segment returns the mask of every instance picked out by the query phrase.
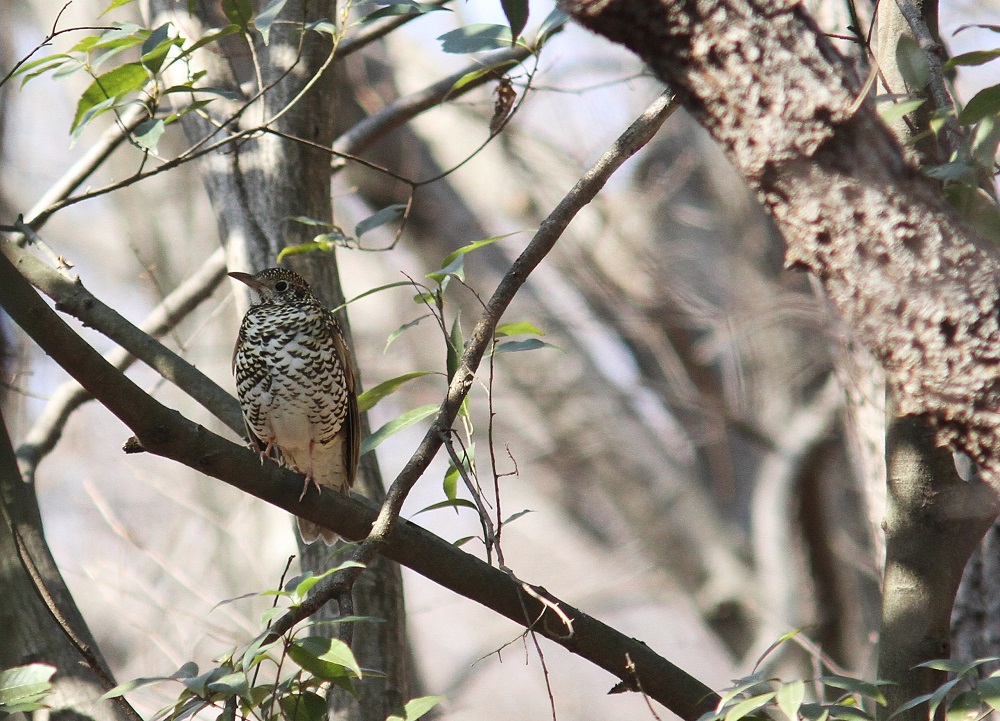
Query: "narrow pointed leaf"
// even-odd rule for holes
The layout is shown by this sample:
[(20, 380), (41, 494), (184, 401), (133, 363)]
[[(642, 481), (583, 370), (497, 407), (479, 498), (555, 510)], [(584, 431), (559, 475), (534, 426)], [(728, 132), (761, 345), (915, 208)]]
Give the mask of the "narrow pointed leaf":
[(404, 374), (383, 382), (361, 394), (358, 398), (358, 406), (359, 412), (364, 412), (371, 409), (380, 401), (393, 393), (410, 380), (432, 374), (432, 371), (416, 371)]
[(356, 225), (355, 232), (355, 237), (360, 237), (370, 230), (401, 218), (406, 210), (406, 204), (394, 204), (381, 209), (371, 216), (361, 221)]
[(439, 408), (439, 404), (427, 404), (407, 412), (382, 426), (376, 431), (364, 439), (361, 446), (361, 454), (363, 455), (373, 450), (389, 437), (436, 413)]

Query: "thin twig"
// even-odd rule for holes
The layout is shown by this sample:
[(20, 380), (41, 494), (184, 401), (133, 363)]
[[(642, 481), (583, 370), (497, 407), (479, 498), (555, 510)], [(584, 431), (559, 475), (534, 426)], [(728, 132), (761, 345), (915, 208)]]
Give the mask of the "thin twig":
[(963, 157), (969, 153), (955, 113), (955, 103), (947, 88), (940, 52), (941, 46), (931, 33), (923, 19), (920, 11), (913, 0), (895, 0), (898, 8), (908, 25), (925, 57), (928, 66), (929, 88), (936, 109), (942, 112), (945, 134), (949, 151), (957, 152)]
[[(448, 432), (443, 440), (445, 448), (456, 470), (462, 478), (476, 505), (484, 535), (484, 540), (487, 556), (487, 563), (492, 565), (492, 551), (496, 548), (498, 564), (504, 566), (503, 556), (497, 540), (489, 514), (483, 504), (480, 491), (474, 481), (469, 477), (467, 467), (455, 450), (451, 437), (452, 433)], [(464, 453), (466, 460), (468, 460), (468, 452)]]

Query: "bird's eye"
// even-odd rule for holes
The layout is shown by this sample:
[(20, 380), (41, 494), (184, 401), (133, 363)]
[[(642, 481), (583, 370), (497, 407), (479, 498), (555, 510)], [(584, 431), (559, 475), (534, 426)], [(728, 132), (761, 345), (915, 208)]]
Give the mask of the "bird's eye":
[(284, 280), (280, 280), (275, 283), (274, 287), (277, 292), (283, 292), (287, 291), (289, 287), (289, 283)]

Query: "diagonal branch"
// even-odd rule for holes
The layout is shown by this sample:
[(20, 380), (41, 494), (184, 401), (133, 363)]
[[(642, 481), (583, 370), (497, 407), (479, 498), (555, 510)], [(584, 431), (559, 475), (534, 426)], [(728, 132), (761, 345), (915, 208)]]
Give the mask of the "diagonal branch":
[(460, 407), (471, 387), (480, 362), (493, 340), (496, 325), (515, 295), (532, 271), (547, 254), (578, 211), (592, 200), (614, 172), (653, 136), (660, 126), (674, 111), (678, 105), (672, 94), (664, 93), (630, 126), (584, 175), (543, 222), (533, 238), (508, 271), (487, 303), (485, 311), (473, 330), (457, 370), (450, 383), (445, 401), (420, 445), (391, 486), (371, 535), (372, 540), (378, 540), (388, 535), (412, 486), (423, 473), (442, 445), (442, 439), (452, 425)]
[[(269, 462), (262, 466), (257, 454), (210, 432), (152, 398), (89, 346), (43, 301), (5, 255), (0, 260), (0, 305), (31, 338), (137, 435), (126, 446), (126, 451), (148, 451), (188, 466), (313, 522), (335, 528), (347, 538), (363, 538), (376, 519), (376, 510), (369, 502), (329, 492), (300, 504), (301, 476)], [(524, 626), (526, 610), (536, 620), (532, 629), (615, 675), (631, 688), (638, 684), (644, 692), (689, 721), (714, 707), (718, 699), (711, 689), (637, 641), (566, 604), (540, 587), (532, 587), (529, 595), (506, 574), (405, 520), (390, 525), (382, 524), (378, 552)], [(545, 608), (556, 607), (572, 622), (574, 633), (566, 636), (564, 623)], [(359, 547), (374, 555), (376, 545), (370, 541)], [(398, 495), (400, 478), (393, 487)]]
[[(533, 268), (539, 263), (579, 209), (591, 200), (615, 169), (647, 141), (677, 106), (666, 94), (657, 99), (571, 191), (547, 219), (495, 291), (474, 331), (438, 416), (418, 450), (391, 487), (385, 504), (378, 511), (368, 502), (327, 492), (306, 504), (299, 503), (300, 476), (269, 463), (261, 467), (258, 456), (194, 424), (152, 398), (92, 349), (38, 297), (6, 256), (0, 260), (0, 304), (38, 344), (136, 434), (125, 450), (148, 451), (190, 466), (304, 518), (338, 530), (347, 538), (369, 538), (354, 551), (356, 559), (371, 560), (378, 552), (471, 599), (547, 637), (601, 667), (692, 721), (715, 705), (718, 697), (705, 686), (645, 646), (566, 604), (543, 589), (516, 582), (510, 576), (397, 516), (404, 498), (442, 444), (440, 432), (450, 426), (492, 339), (496, 323)], [(573, 634), (566, 634), (566, 618), (571, 622)]]
[[(73, 412), (93, 397), (78, 382), (70, 380), (60, 386), (52, 395), (46, 407), (17, 449), (17, 457), (21, 464), (24, 477), (29, 482), (33, 481), (38, 464), (58, 443), (66, 423)], [(165, 298), (137, 328), (153, 338), (161, 338), (212, 294), (225, 276), (225, 253), (221, 248), (214, 252), (200, 269)], [(127, 338), (121, 340), (122, 345), (104, 356), (115, 368), (124, 371), (138, 359), (123, 345), (129, 342)], [(122, 335), (110, 328), (105, 331), (109, 338), (117, 342)], [(234, 414), (230, 422), (237, 420)], [(239, 432), (240, 426), (232, 429)]]
[(57, 309), (75, 316), (88, 326), (107, 336), (193, 398), (238, 435), (244, 434), (242, 416), (236, 400), (202, 372), (98, 299), (85, 288), (81, 281), (69, 279), (13, 243), (3, 241), (0, 245), (2, 253), (30, 283), (56, 302)]

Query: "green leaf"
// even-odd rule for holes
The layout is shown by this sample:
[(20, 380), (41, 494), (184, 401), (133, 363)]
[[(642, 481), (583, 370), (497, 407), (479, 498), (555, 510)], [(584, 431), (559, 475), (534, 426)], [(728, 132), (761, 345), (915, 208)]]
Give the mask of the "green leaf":
[(528, 0), (501, 0), (501, 4), (510, 29), (512, 39), (518, 39), (526, 26), (529, 14), (529, 4)]
[(112, 2), (102, 11), (98, 17), (101, 17), (113, 10), (128, 4), (135, 0), (112, 0)]
[(555, 7), (543, 21), (536, 35), (535, 42), (536, 49), (547, 43), (549, 38), (561, 31), (569, 20), (569, 15)]
[(410, 700), (405, 705), (403, 710), (404, 714), (401, 716), (397, 714), (390, 714), (385, 721), (415, 721), (423, 716), (437, 705), (447, 698), (443, 696), (425, 696)]
[(950, 70), (958, 66), (976, 66), (984, 64), (1000, 57), (1000, 48), (996, 48), (991, 50), (978, 50), (958, 55), (949, 59), (945, 64), (944, 69)]
[(470, 508), (477, 511), (476, 505), (472, 501), (461, 498), (455, 498), (438, 502), (425, 507), (413, 514), (415, 516), (421, 513), (429, 511), (436, 510), (443, 508)]
[(228, 697), (245, 694), (249, 687), (249, 682), (245, 674), (241, 672), (232, 672), (226, 674), (215, 680), (207, 684), (207, 690), (214, 693), (218, 693)]
[(452, 545), (456, 547), (461, 547), (469, 541), (478, 537), (473, 535), (474, 536), (468, 536), (462, 537), (452, 542), (451, 546)]
[[(929, 703), (928, 712), (928, 717), (933, 718), (941, 702), (963, 677), (959, 676), (940, 685), (934, 693), (927, 693), (910, 700), (903, 704), (889, 715), (890, 719), (923, 703)], [(950, 661), (945, 658), (938, 661), (929, 661), (925, 663), (917, 664), (917, 668), (924, 666), (928, 668), (936, 668), (930, 664), (965, 665), (960, 661)]]
[(412, 287), (413, 284), (409, 281), (397, 281), (391, 283), (376, 287), (368, 290), (348, 300), (341, 306), (337, 308), (338, 311), (340, 307), (345, 307), (350, 304), (365, 297), (381, 291), (397, 287), (404, 286)]
[(330, 680), (345, 676), (348, 671), (358, 678), (362, 677), (361, 669), (348, 645), (337, 639), (314, 637), (294, 640), (288, 647), (288, 654), (299, 666), (321, 679)]
[(439, 404), (427, 404), (414, 409), (403, 414), (382, 426), (376, 431), (364, 439), (361, 445), (361, 456), (374, 449), (390, 436), (436, 413), (439, 408)]
[(315, 574), (308, 572), (290, 580), (286, 585), (291, 591), (293, 597), (299, 601), (303, 600), (317, 583), (329, 576), (348, 568), (365, 568), (364, 564), (354, 561), (347, 561), (339, 565), (328, 569), (319, 574)]
[(474, 82), (485, 76), (493, 74), (496, 66), (489, 66), (476, 69), (467, 73), (457, 80), (451, 87), (450, 92), (453, 93)]
[(451, 462), (443, 480), (443, 490), (448, 500), (454, 500), (457, 496), (457, 485), (460, 474), (459, 469)]
[(801, 680), (795, 680), (790, 682), (782, 684), (777, 692), (776, 701), (780, 710), (787, 716), (790, 721), (797, 721), (799, 709), (801, 707), (804, 697), (804, 682)]
[(139, 688), (170, 680), (170, 677), (142, 677), (117, 685), (99, 698), (103, 700), (119, 697), (131, 692)]
[(508, 352), (517, 352), (548, 348), (562, 351), (561, 349), (554, 345), (540, 340), (536, 338), (530, 338), (519, 341), (507, 341), (496, 346), (493, 352), (496, 354)]
[(241, 27), (237, 24), (231, 24), (222, 28), (213, 30), (207, 33), (193, 44), (183, 49), (181, 53), (177, 57), (172, 59), (172, 62), (182, 59), (204, 46), (218, 40), (223, 37), (240, 31)]
[(427, 274), (426, 277), (430, 278), (440, 285), (444, 286), (446, 279), (453, 275), (464, 281), (464, 256), (457, 256), (440, 269)]
[(971, 125), (988, 116), (1000, 115), (1000, 84), (983, 89), (970, 99), (957, 118), (962, 125)]
[(383, 6), (369, 14), (361, 18), (357, 23), (364, 24), (386, 17), (406, 15), (420, 15), (438, 11), (447, 11), (452, 12), (450, 8), (412, 1), (406, 2), (391, 3)]
[(403, 333), (407, 330), (415, 326), (425, 319), (432, 316), (432, 314), (427, 313), (399, 327), (388, 336), (386, 344), (382, 353), (386, 353), (390, 345)]
[(281, 718), (285, 721), (324, 721), (328, 713), (327, 701), (321, 696), (312, 691), (304, 690), (298, 693), (283, 694), (277, 698), (282, 711)]
[(872, 716), (856, 706), (848, 704), (831, 704), (826, 707), (829, 711), (831, 719), (840, 719), (844, 721), (872, 721)]
[(436, 38), (442, 42), (442, 48), (445, 53), (460, 54), (472, 53), (500, 49), (513, 45), (510, 28), (504, 25), (481, 23), (469, 25), (446, 33)]
[(997, 155), (998, 145), (1000, 145), (1000, 118), (994, 117), (986, 117), (976, 125), (971, 143), (971, 152), (975, 162), (985, 167), (989, 167)]
[(267, 7), (257, 15), (254, 21), (254, 26), (261, 34), (266, 46), (269, 42), (270, 29), (288, 0), (271, 0)]
[(30, 711), (44, 708), (43, 699), (53, 688), (50, 681), (57, 669), (51, 665), (39, 663), (33, 663), (0, 671), (0, 714), (14, 713), (22, 711)]
[(163, 120), (151, 118), (143, 121), (137, 126), (133, 133), (135, 139), (138, 144), (145, 149), (153, 153), (157, 152), (158, 143), (165, 130), (165, 125)]
[(495, 330), (495, 337), (501, 337), (526, 334), (535, 335), (545, 335), (544, 331), (541, 330), (531, 323), (526, 321), (512, 322), (498, 325)]
[(907, 88), (911, 91), (919, 91), (927, 85), (930, 75), (929, 65), (925, 53), (920, 48), (915, 40), (909, 35), (901, 35), (896, 45), (895, 54), (898, 69), (906, 84)]
[(464, 343), (460, 319), (462, 314), (458, 311), (454, 319), (447, 344), (446, 364), (447, 376), (450, 382), (457, 371), (464, 349)]
[(471, 242), (447, 255), (442, 262), (442, 269), (448, 266), (459, 257), (473, 251), (491, 244), (498, 241), (517, 234), (524, 231), (516, 231)]
[(922, 168), (923, 173), (929, 177), (944, 181), (959, 182), (970, 182), (974, 181), (975, 175), (975, 169), (967, 163), (960, 161), (952, 161), (952, 162), (931, 166), (926, 166)]
[(431, 374), (431, 371), (415, 371), (404, 374), (383, 382), (363, 393), (358, 398), (358, 406), (359, 412), (364, 412), (371, 409), (380, 401), (397, 390), (408, 381)]
[(776, 692), (771, 691), (749, 698), (738, 703), (728, 710), (725, 716), (725, 721), (738, 721), (748, 715), (765, 705), (776, 696)]
[[(113, 102), (130, 92), (139, 91), (149, 78), (149, 74), (145, 67), (139, 62), (133, 62), (121, 66), (96, 78), (83, 94), (78, 102), (76, 112), (71, 127), (71, 131), (82, 125), (89, 112), (104, 104), (109, 100)], [(92, 119), (97, 114), (91, 114), (88, 119)]]
[(250, 0), (222, 0), (223, 11), (230, 22), (239, 26), (245, 33), (248, 29), (253, 12), (253, 7)]
[(503, 521), (504, 525), (508, 524), (518, 519), (523, 516), (533, 512), (533, 510), (529, 509), (524, 509), (522, 510), (510, 515), (508, 518)]
[(359, 222), (355, 229), (355, 236), (360, 238), (365, 233), (375, 228), (400, 219), (403, 215), (406, 209), (406, 204), (394, 204), (381, 209), (371, 216)]
[(981, 679), (976, 685), (976, 691), (979, 697), (992, 709), (996, 711), (1000, 709), (1000, 677), (992, 676), (985, 679)]
[(886, 700), (879, 687), (889, 682), (869, 682), (852, 677), (839, 675), (822, 676), (818, 680), (827, 686), (844, 690), (875, 700), (879, 705), (885, 705)]
[(182, 41), (169, 37), (170, 23), (165, 23), (151, 32), (142, 44), (140, 52), (140, 63), (152, 74), (158, 73), (169, 50)]
[(911, 113), (926, 102), (926, 98), (901, 101), (891, 104), (881, 104), (878, 109), (883, 121), (888, 124)]
[(291, 220), (300, 224), (308, 226), (317, 227), (332, 228), (333, 226), (329, 223), (313, 218), (306, 216), (299, 215), (288, 218)]
[[(54, 54), (24, 63), (13, 73), (12, 77), (17, 77), (23, 75), (27, 75), (22, 81), (22, 86), (31, 79), (49, 70), (60, 66), (73, 59), (71, 55), (65, 54)], [(34, 68), (35, 72), (29, 72), (33, 70)]]
[(946, 710), (945, 717), (946, 721), (974, 721), (979, 718), (982, 710), (982, 705), (979, 697), (975, 691), (967, 690), (960, 693), (951, 701)]

